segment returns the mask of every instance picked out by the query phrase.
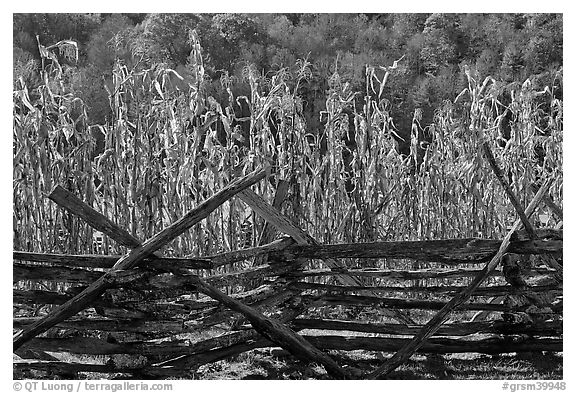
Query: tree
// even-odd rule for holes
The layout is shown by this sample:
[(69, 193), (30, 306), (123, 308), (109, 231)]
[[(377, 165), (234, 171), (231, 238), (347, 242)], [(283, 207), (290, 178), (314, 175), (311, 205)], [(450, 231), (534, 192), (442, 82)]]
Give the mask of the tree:
[(144, 20), (141, 25), (142, 31), (141, 36), (136, 40), (139, 50), (146, 55), (150, 62), (167, 62), (172, 65), (181, 64), (185, 64), (191, 49), (191, 46), (188, 39), (190, 30), (196, 28), (202, 18), (195, 14), (149, 14)]
[(41, 43), (50, 45), (62, 40), (75, 40), (79, 45), (79, 57), (82, 62), (85, 58), (85, 49), (84, 45), (88, 40), (91, 34), (101, 24), (101, 19), (99, 14), (83, 14), (52, 13), (48, 14), (13, 14), (13, 23), (14, 45), (33, 54), (35, 58), (40, 59), (37, 45), (36, 36), (38, 36)]
[(90, 64), (94, 66), (104, 74), (110, 74), (113, 64), (117, 59), (121, 59), (125, 62), (130, 61), (131, 54), (127, 40), (131, 29), (133, 28), (133, 24), (129, 18), (120, 14), (114, 14), (105, 20), (102, 24), (91, 36), (87, 45), (87, 59)]
[(202, 41), (210, 55), (214, 65), (218, 69), (232, 71), (234, 65), (240, 58), (242, 51), (246, 54), (250, 52), (250, 47), (253, 46), (252, 51), (261, 53), (253, 57), (262, 57), (263, 48), (267, 45), (267, 36), (260, 28), (255, 20), (251, 17), (245, 14), (217, 14), (212, 17), (210, 28), (204, 28), (203, 33), (209, 35)]
[(457, 59), (455, 19), (455, 15), (439, 14), (431, 14), (426, 21), (423, 32), (424, 44), (420, 54), (423, 66), (426, 71), (434, 74), (443, 66), (447, 66), (454, 63)]
[(538, 74), (549, 68), (550, 65), (560, 66), (562, 62), (563, 40), (563, 31), (562, 16), (553, 14), (537, 14), (531, 16), (528, 20), (528, 35), (530, 38), (524, 53), (525, 57), (524, 61), (531, 74)]
[(427, 20), (430, 14), (421, 13), (423, 14), (392, 14), (392, 29), (394, 33), (396, 42), (398, 46), (402, 46), (404, 44), (414, 35), (423, 32), (426, 20)]

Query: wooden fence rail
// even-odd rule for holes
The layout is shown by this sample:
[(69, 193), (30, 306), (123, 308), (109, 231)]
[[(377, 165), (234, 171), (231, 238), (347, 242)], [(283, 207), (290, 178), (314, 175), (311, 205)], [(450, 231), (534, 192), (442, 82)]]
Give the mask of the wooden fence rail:
[[(504, 240), (476, 238), (322, 245), (280, 213), (277, 202), (273, 207), (248, 188), (266, 176), (262, 169), (236, 181), (200, 205), (174, 224), (142, 244), (131, 235), (60, 187), (55, 188), (49, 198), (132, 251), (123, 256), (46, 254), (18, 251), (13, 252), (14, 306), (14, 350), (22, 359), (14, 362), (14, 370), (40, 370), (65, 374), (80, 372), (125, 373), (138, 377), (180, 377), (202, 365), (254, 349), (279, 346), (299, 359), (321, 363), (333, 378), (350, 378), (349, 370), (342, 368), (327, 351), (361, 350), (400, 353), (370, 376), (376, 378), (388, 372), (410, 353), (453, 353), (466, 352), (489, 353), (546, 351), (562, 351), (562, 266), (563, 234), (560, 230), (528, 227), (521, 231), (518, 223)], [(209, 256), (165, 257), (156, 252), (160, 247), (203, 218), (235, 194), (267, 222), (268, 244)], [(539, 257), (543, 262), (521, 270), (527, 285), (508, 286), (509, 276), (494, 262), (505, 253)], [(107, 364), (80, 364), (37, 355), (47, 352), (111, 357)], [(472, 311), (490, 312), (497, 319), (483, 322), (441, 323), (447, 314), (455, 310), (463, 314)], [(347, 315), (342, 310), (379, 314), (380, 322), (332, 319), (334, 314)], [(385, 259), (385, 268), (349, 268), (341, 259)], [(146, 362), (137, 365), (114, 364), (115, 355), (146, 356)], [(181, 336), (201, 331), (215, 336), (194, 342)], [(425, 262), (428, 269), (406, 269), (406, 260)], [(544, 193), (541, 189), (522, 219), (527, 220)], [(431, 315), (430, 311), (441, 311), (432, 321), (420, 316), (417, 323), (411, 315)], [(254, 261), (244, 269), (226, 267), (233, 263)], [(486, 301), (488, 297), (505, 298), (514, 297), (514, 302)], [(273, 228), (287, 236), (272, 241)], [(491, 282), (480, 287), (480, 282), (489, 276)], [(228, 330), (217, 335), (215, 325)], [(514, 315), (527, 317), (514, 323)], [(489, 268), (479, 269), (477, 265), (487, 263)], [(101, 339), (114, 334), (116, 340)], [(366, 333), (380, 336), (366, 338)]]
[[(309, 258), (317, 259), (336, 258), (373, 258), (412, 259), (424, 262), (433, 262), (451, 265), (475, 263), (482, 263), (490, 260), (497, 252), (501, 244), (501, 240), (493, 240), (473, 238), (466, 239), (455, 239), (420, 241), (384, 242), (353, 244), (312, 245), (295, 245), (287, 247), (283, 250), (271, 253), (272, 257), (281, 257), (286, 259)], [(519, 254), (551, 254), (557, 256), (562, 256), (562, 240), (543, 240), (511, 241), (508, 252)]]
[[(41, 263), (46, 264), (60, 266), (108, 269), (112, 268), (122, 256), (104, 255), (80, 255), (58, 254), (46, 254), (30, 252), (13, 251), (13, 259), (15, 260)], [(215, 266), (209, 258), (156, 258), (154, 259), (145, 259), (142, 264), (142, 267), (154, 269), (163, 269), (168, 265), (188, 269), (213, 269)]]

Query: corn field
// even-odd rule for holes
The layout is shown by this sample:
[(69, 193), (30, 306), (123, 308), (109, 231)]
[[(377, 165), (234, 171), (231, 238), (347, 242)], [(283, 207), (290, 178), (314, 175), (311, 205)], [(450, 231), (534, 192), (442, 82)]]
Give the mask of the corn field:
[[(419, 110), (413, 116), (409, 155), (400, 155), (394, 121), (389, 114), (390, 101), (386, 98), (386, 80), (395, 77), (394, 67), (366, 66), (366, 92), (353, 91), (337, 72), (330, 77), (325, 111), (318, 113), (325, 125), (323, 129), (309, 129), (304, 119), (299, 88), (312, 77), (313, 66), (305, 61), (298, 62), (296, 74), (283, 70), (265, 76), (253, 67), (246, 67), (243, 74), (250, 87), (250, 95), (236, 97), (231, 90), (235, 78), (224, 75), (219, 82), (228, 99), (217, 101), (209, 90), (199, 43), (196, 37), (188, 66), (191, 73), (185, 77), (161, 64), (131, 69), (119, 62), (114, 65), (109, 101), (113, 116), (104, 124), (92, 124), (86, 114), (87, 104), (74, 95), (73, 81), (54, 53), (74, 57), (77, 49), (72, 42), (63, 42), (47, 47), (40, 45), (42, 62), (40, 86), (30, 90), (20, 78), (13, 94), (13, 250), (86, 254), (124, 254), (126, 250), (98, 234), (87, 225), (58, 208), (47, 196), (55, 185), (60, 184), (138, 238), (147, 240), (239, 175), (250, 172), (263, 163), (272, 163), (272, 175), (253, 190), (271, 201), (279, 181), (288, 181), (290, 190), (281, 210), (320, 242), (329, 243), (476, 237), (501, 238), (517, 217), (505, 193), (483, 157), (481, 146), (486, 140), (524, 206), (532, 199), (532, 185), (552, 176), (555, 180), (550, 197), (560, 205), (563, 199), (562, 155), (563, 103), (554, 97), (554, 86), (538, 91), (530, 80), (513, 86), (467, 71), (468, 86), (454, 101), (447, 101), (437, 109), (433, 125), (422, 125)], [(257, 245), (265, 223), (238, 199), (233, 199), (162, 251), (168, 256), (206, 255)], [(554, 226), (559, 223), (542, 205), (535, 216), (536, 225)], [(242, 104), (249, 106), (249, 117), (237, 118), (234, 108)], [(498, 100), (505, 89), (512, 92), (512, 102), (505, 106)], [(503, 137), (501, 130), (504, 118), (510, 119), (510, 137)]]

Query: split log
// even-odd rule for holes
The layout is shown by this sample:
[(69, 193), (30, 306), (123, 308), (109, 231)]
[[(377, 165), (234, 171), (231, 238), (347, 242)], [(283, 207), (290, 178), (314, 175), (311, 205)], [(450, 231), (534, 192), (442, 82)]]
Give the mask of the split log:
[(239, 331), (230, 333), (193, 343), (191, 345), (194, 349), (195, 353), (199, 353), (218, 348), (226, 347), (240, 343), (245, 343), (259, 339), (260, 336), (255, 330), (251, 329), (244, 331)]
[(77, 354), (96, 355), (127, 354), (132, 354), (149, 355), (154, 354), (159, 355), (172, 354), (179, 350), (185, 349), (186, 344), (182, 342), (176, 343), (172, 342), (160, 343), (128, 343), (108, 342), (105, 340), (89, 337), (53, 338), (37, 338), (29, 340), (27, 348), (52, 352), (64, 352)]
[[(44, 263), (59, 266), (109, 269), (123, 256), (105, 255), (79, 255), (57, 254), (48, 254), (18, 251), (13, 251), (13, 259), (22, 261)], [(147, 259), (142, 262), (142, 266), (148, 268), (159, 269), (165, 268), (167, 264), (181, 268), (188, 269), (212, 269), (214, 267), (210, 259), (204, 258), (170, 258), (158, 257), (154, 259)]]
[[(53, 304), (60, 305), (65, 303), (70, 300), (72, 296), (51, 291), (35, 290), (13, 290), (13, 303), (18, 304)], [(101, 300), (93, 302), (93, 306), (109, 307), (113, 306), (112, 304)]]
[[(45, 266), (20, 263), (14, 263), (13, 270), (13, 281), (20, 281), (26, 280), (35, 281), (44, 281), (65, 282), (79, 284), (87, 284), (100, 278), (105, 272), (79, 268), (73, 268), (65, 266)], [(124, 284), (137, 281), (133, 286), (142, 289), (171, 288), (175, 289), (189, 284), (186, 277), (178, 274), (179, 270), (176, 266), (173, 270), (174, 275), (168, 281), (165, 277), (160, 280), (153, 272), (142, 270), (135, 270), (118, 272), (116, 276), (116, 283)], [(205, 278), (209, 282), (225, 285), (234, 284), (258, 278), (274, 277), (286, 273), (294, 268), (294, 264), (267, 264), (237, 272), (212, 275)], [(172, 262), (172, 258), (164, 258), (148, 262), (148, 267), (153, 266), (158, 262), (158, 268), (165, 270), (166, 266), (160, 264)]]
[[(127, 313), (131, 311), (141, 312), (152, 318), (161, 318), (184, 314), (197, 310), (202, 310), (217, 307), (219, 302), (211, 300), (192, 300), (184, 299), (172, 301), (128, 300), (114, 302), (102, 299), (94, 301), (91, 305), (100, 308), (108, 308), (129, 307), (121, 309)], [(384, 306), (396, 309), (439, 309), (446, 303), (438, 301), (407, 300), (369, 296), (348, 295), (349, 291), (340, 286), (341, 291), (329, 290), (332, 295), (326, 295), (319, 297), (314, 297), (316, 306), (331, 305), (370, 306)], [(37, 290), (13, 290), (13, 303), (18, 304), (50, 304), (61, 305), (72, 299), (72, 295), (49, 291)], [(471, 303), (461, 306), (460, 310), (478, 310), (503, 312), (520, 311), (513, 308), (504, 306), (500, 304), (480, 303)], [(499, 292), (488, 291), (492, 288), (481, 288), (485, 290), (475, 294), (485, 296), (497, 293), (504, 293), (520, 295), (524, 293), (531, 294), (536, 293), (532, 288), (514, 291), (509, 287), (503, 287)], [(232, 296), (248, 304), (269, 296), (269, 294), (248, 295), (242, 294)], [(442, 287), (436, 287), (439, 291), (430, 291), (437, 293), (448, 294), (456, 292), (464, 287), (448, 287), (449, 291)], [(389, 287), (383, 292), (376, 287), (359, 290), (366, 293), (384, 292), (391, 292)], [(301, 288), (311, 288), (336, 287), (317, 284), (297, 283), (304, 284)], [(542, 286), (539, 291), (562, 293), (561, 289), (554, 289), (550, 286)], [(396, 291), (410, 292), (411, 288), (395, 288)], [(425, 292), (423, 288), (415, 288), (416, 291)], [(341, 293), (336, 297), (335, 292)], [(292, 286), (298, 288), (297, 284)]]
[[(538, 239), (543, 240), (563, 240), (563, 230), (556, 228), (535, 228), (534, 230)], [(522, 241), (531, 240), (526, 230), (522, 229), (518, 229), (514, 234), (511, 239), (511, 243), (518, 241)]]
[[(496, 321), (457, 323), (452, 323), (441, 326), (433, 336), (465, 336), (473, 334), (484, 334), (515, 335), (524, 334), (534, 336), (561, 336), (563, 331), (561, 320), (541, 322), (532, 324), (520, 323), (509, 323), (499, 320)], [(347, 331), (382, 334), (397, 335), (413, 335), (418, 333), (423, 327), (423, 325), (412, 325), (408, 326), (400, 324), (380, 323), (366, 323), (350, 321), (299, 318), (291, 321), (291, 326), (297, 330), (309, 329), (335, 331)]]
[[(430, 339), (418, 349), (418, 353), (474, 353), (493, 354), (543, 351), (558, 352), (563, 352), (563, 338), (531, 338), (523, 336), (509, 336), (503, 337), (497, 336), (488, 338), (469, 340), (464, 339), (434, 338)], [(346, 351), (361, 350), (392, 352), (398, 350), (409, 343), (411, 339), (368, 337), (333, 336), (305, 336), (313, 345), (325, 350), (342, 350)]]
[(77, 363), (75, 362), (51, 361), (25, 360), (18, 360), (13, 362), (14, 370), (24, 371), (35, 370), (44, 371), (52, 374), (63, 375), (68, 375), (79, 372), (111, 373), (125, 372), (129, 372), (134, 370), (126, 370), (122, 371), (110, 365), (104, 364)]
[[(46, 281), (82, 284), (77, 287), (70, 288), (66, 291), (71, 293), (77, 290), (82, 290), (86, 288), (81, 285), (87, 285), (91, 282), (98, 279), (104, 275), (104, 272), (97, 271), (93, 271), (86, 269), (62, 267), (49, 267), (14, 263), (14, 281), (20, 281), (27, 280), (44, 282)], [(185, 280), (179, 280), (177, 276), (171, 276), (172, 280), (164, 275), (158, 275), (154, 272), (148, 270), (138, 269), (116, 271), (111, 273), (110, 288), (122, 286), (128, 286), (143, 290), (146, 289), (155, 290), (169, 288), (173, 289), (172, 296), (177, 296), (176, 291), (186, 286)], [(154, 294), (161, 295), (161, 291)], [(133, 285), (127, 285), (132, 283), (136, 283)]]
[[(194, 355), (214, 348), (214, 345), (208, 345), (204, 343), (197, 345), (190, 344), (189, 340), (167, 341), (151, 343), (142, 341), (122, 343), (116, 342), (112, 343), (102, 339), (87, 337), (73, 337), (71, 338), (35, 338), (29, 341), (29, 348), (36, 350), (54, 352), (62, 352), (78, 354), (99, 355), (110, 355), (121, 354), (151, 356), (175, 356)], [(221, 341), (222, 346), (226, 346), (225, 341)]]
[(226, 273), (208, 276), (207, 276), (202, 279), (214, 285), (226, 285), (241, 284), (247, 281), (258, 279), (269, 278), (287, 274), (297, 267), (293, 264), (281, 263), (283, 264), (277, 263), (272, 265), (268, 264), (258, 266), (246, 269), (238, 272)]
[(294, 240), (288, 237), (284, 237), (268, 244), (256, 247), (234, 251), (229, 252), (205, 257), (207, 259), (211, 262), (213, 267), (217, 267), (248, 259), (257, 256), (265, 255), (271, 252), (280, 251), (293, 244), (294, 244)]
[(544, 240), (532, 239), (534, 240), (520, 241), (515, 241), (510, 243), (508, 251), (510, 253), (528, 255), (540, 255), (558, 257), (562, 258), (563, 252), (563, 240)]
[(287, 218), (281, 213), (266, 202), (263, 198), (249, 189), (248, 192), (242, 192), (238, 194), (238, 197), (267, 222), (272, 224), (281, 232), (290, 236), (299, 244), (317, 244), (317, 242), (309, 235), (301, 229), (297, 227)]
[[(329, 306), (343, 306), (366, 307), (384, 307), (392, 309), (409, 309), (432, 310), (441, 310), (447, 303), (443, 301), (415, 300), (408, 300), (392, 298), (385, 298), (376, 296), (333, 295), (310, 296), (315, 300), (314, 307)], [(475, 302), (473, 303), (462, 303), (455, 309), (459, 311), (470, 310), (478, 311), (477, 310), (497, 312), (523, 312), (528, 306), (509, 306), (502, 304), (496, 304)]]
[(59, 359), (53, 356), (46, 352), (42, 351), (36, 351), (28, 349), (24, 349), (20, 348), (22, 349), (17, 350), (15, 354), (16, 355), (22, 359), (33, 359), (47, 361), (58, 361)]
[[(265, 177), (267, 169), (261, 169), (234, 181), (208, 199), (201, 203), (176, 222), (139, 246), (132, 244), (136, 247), (123, 257), (114, 265), (113, 270), (127, 270), (136, 266), (144, 259), (183, 233), (189, 228), (199, 222), (206, 217), (219, 206), (239, 192), (257, 183)], [(97, 298), (110, 286), (112, 276), (108, 272), (92, 284), (84, 291), (68, 302), (54, 310), (47, 316), (14, 336), (13, 343), (14, 351), (27, 341), (58, 323), (72, 316), (86, 307)], [(104, 220), (100, 223), (105, 230), (108, 225), (108, 221)], [(116, 234), (118, 238), (126, 240), (122, 234)], [(84, 211), (84, 203), (79, 208)], [(76, 206), (75, 201), (71, 200), (72, 205)], [(66, 200), (62, 201), (66, 205)]]
[(101, 255), (75, 255), (61, 254), (37, 253), (33, 252), (13, 251), (13, 259), (19, 261), (33, 262), (45, 264), (49, 264), (51, 266), (60, 266), (82, 268), (94, 268), (107, 269), (113, 266), (121, 256)]
[(185, 376), (188, 370), (157, 367), (144, 367), (140, 368), (130, 367), (123, 367), (110, 364), (99, 364), (53, 361), (18, 360), (13, 363), (14, 370), (22, 371), (35, 370), (42, 371), (56, 375), (68, 375), (79, 372), (107, 373), (108, 374), (113, 373), (132, 374), (136, 376), (160, 377), (166, 378), (170, 377), (175, 378)]
[[(296, 278), (331, 276), (342, 274), (346, 274), (347, 276), (379, 278), (383, 278), (391, 280), (402, 280), (433, 279), (458, 278), (472, 277), (479, 273), (480, 269), (431, 269), (409, 270), (368, 268), (362, 269), (346, 269), (342, 268), (337, 270), (319, 269), (291, 272), (285, 276), (287, 279)], [(497, 276), (501, 275), (501, 272), (495, 271), (490, 275)], [(354, 286), (361, 286), (360, 283)]]
[[(295, 278), (331, 276), (341, 274), (345, 274), (349, 276), (381, 278), (392, 280), (440, 279), (474, 277), (483, 270), (479, 269), (467, 269), (463, 268), (455, 269), (431, 269), (409, 270), (387, 269), (379, 269), (368, 268), (364, 269), (342, 269), (334, 270), (320, 269), (301, 271), (290, 272), (285, 275), (286, 279)], [(541, 275), (548, 275), (555, 274), (556, 270), (547, 269), (535, 269), (527, 273)], [(487, 275), (492, 276), (502, 276), (501, 271), (492, 271)]]
[[(325, 245), (292, 245), (281, 251), (271, 252), (271, 256), (284, 258), (288, 260), (299, 258), (312, 258), (316, 259), (337, 258), (376, 258), (413, 259), (426, 262), (433, 262), (451, 265), (461, 264), (480, 263), (488, 261), (498, 251), (501, 241), (495, 240), (472, 238), (456, 239), (417, 241), (382, 242)], [(563, 245), (562, 240), (530, 240), (528, 241), (518, 241), (511, 243), (509, 252), (520, 254), (547, 254), (562, 255)]]
[[(503, 256), (507, 251), (511, 238), (515, 232), (521, 225), (521, 221), (517, 220), (504, 239), (497, 253), (485, 267), (463, 291), (459, 293), (438, 312), (424, 327), (414, 338), (380, 367), (371, 374), (370, 378), (375, 379), (386, 375), (403, 363), (416, 351), (421, 347), (432, 334), (434, 334), (452, 311), (469, 299), (472, 294), (499, 264)], [(547, 191), (553, 182), (549, 180), (545, 182), (527, 208), (525, 213), (527, 217), (531, 216), (540, 202), (543, 196)]]
[(161, 319), (166, 317), (165, 313), (158, 316), (138, 310), (122, 308), (114, 307), (100, 307), (96, 306), (95, 310), (97, 314), (103, 317), (120, 320), (126, 320), (130, 321), (137, 320), (147, 320), (157, 318)]
[[(425, 294), (442, 295), (451, 294), (463, 290), (466, 286), (428, 286), (424, 287), (402, 286), (346, 286), (301, 282), (290, 282), (287, 287), (303, 291), (308, 290), (322, 291), (334, 294), (353, 294), (366, 295), (372, 293), (392, 293), (397, 292), (414, 294), (419, 293)], [(519, 295), (531, 293), (540, 293), (540, 292), (561, 294), (563, 290), (557, 285), (547, 285), (531, 286), (525, 289), (516, 289), (509, 286), (502, 285), (500, 286), (491, 286), (478, 288), (472, 296), (496, 296), (512, 294)]]
[(21, 264), (15, 263), (13, 266), (13, 282), (26, 280), (35, 281), (48, 281), (63, 282), (79, 284), (86, 284), (94, 281), (100, 278), (105, 272), (76, 268), (63, 267), (57, 266), (51, 267)]
[[(13, 282), (26, 280), (33, 281), (42, 281), (63, 282), (77, 284), (88, 284), (103, 276), (105, 272), (85, 269), (56, 266), (43, 266), (18, 263), (13, 264)], [(224, 285), (238, 284), (249, 280), (280, 276), (287, 273), (295, 268), (294, 264), (277, 263), (272, 265), (266, 264), (236, 272), (211, 275), (204, 278), (209, 282)], [(174, 268), (170, 280), (165, 279), (161, 284), (153, 272), (145, 270), (124, 271), (118, 273), (116, 283), (127, 283), (137, 281), (133, 286), (142, 289), (151, 289), (160, 287), (169, 288), (177, 288), (188, 284), (186, 277), (179, 274), (180, 269)]]
[[(258, 303), (265, 300), (273, 297), (283, 292), (281, 288), (276, 288), (271, 285), (264, 285), (256, 289), (236, 294), (231, 294), (230, 297), (249, 305)], [(185, 306), (188, 310), (201, 310), (216, 307), (220, 305), (220, 302), (207, 297), (202, 299), (195, 300), (191, 299), (180, 299), (175, 301), (175, 303)]]
[[(125, 320), (118, 320), (99, 318), (88, 318), (84, 319), (73, 319), (60, 322), (54, 327), (65, 329), (111, 331), (119, 331), (139, 333), (150, 333), (154, 332), (173, 333), (184, 333), (189, 330), (184, 323), (184, 320), (154, 320), (136, 319), (127, 321)], [(13, 319), (13, 329), (22, 329), (38, 321), (40, 317), (22, 317)]]

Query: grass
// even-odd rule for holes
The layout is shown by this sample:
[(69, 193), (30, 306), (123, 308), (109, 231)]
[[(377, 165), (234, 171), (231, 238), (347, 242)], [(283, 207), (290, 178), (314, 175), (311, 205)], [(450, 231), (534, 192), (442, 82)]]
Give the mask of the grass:
[[(528, 356), (521, 354), (486, 355), (465, 353), (444, 355), (432, 354), (417, 354), (389, 375), (388, 379), (407, 380), (563, 380), (563, 353), (539, 353)], [(204, 365), (186, 375), (180, 377), (185, 379), (220, 380), (326, 380), (331, 379), (322, 366), (301, 362), (279, 348), (268, 348), (248, 351), (232, 359), (224, 360)], [(369, 373), (381, 365), (390, 355), (366, 351), (353, 351), (347, 352), (331, 351), (330, 355), (346, 368), (360, 370), (364, 373)], [(68, 354), (61, 356), (54, 354), (64, 360), (83, 363), (104, 364), (106, 360), (101, 357)], [(19, 379), (27, 378), (32, 379), (67, 379), (72, 376), (47, 375), (38, 371), (31, 370), (13, 377)], [(93, 373), (78, 373), (73, 379), (112, 379), (116, 378), (127, 379), (126, 375), (113, 375)]]
[[(512, 354), (495, 356), (474, 354), (426, 355), (416, 354), (407, 362), (389, 375), (388, 379), (411, 380), (423, 379), (428, 380), (557, 380), (563, 379), (563, 354), (545, 353), (526, 359), (521, 356)], [(312, 379), (316, 380), (331, 379), (321, 366), (305, 364), (292, 358), (280, 349), (268, 349), (264, 350), (254, 350), (243, 354), (232, 360), (221, 361), (200, 367), (192, 376), (193, 378), (210, 379), (257, 379), (294, 380)], [(375, 370), (386, 359), (382, 355), (365, 351), (352, 351), (345, 354), (332, 350), (331, 354), (341, 365), (358, 369), (365, 373)]]

